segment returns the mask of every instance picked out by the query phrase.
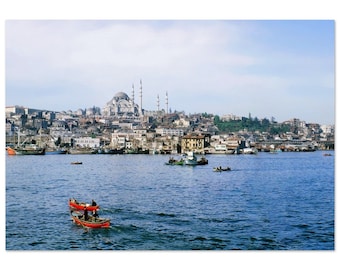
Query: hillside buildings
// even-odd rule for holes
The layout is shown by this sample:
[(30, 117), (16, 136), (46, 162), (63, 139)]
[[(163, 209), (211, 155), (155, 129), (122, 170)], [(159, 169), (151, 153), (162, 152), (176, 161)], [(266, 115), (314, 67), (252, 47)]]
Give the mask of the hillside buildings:
[[(78, 148), (107, 149), (120, 149), (144, 153), (161, 153), (165, 154), (182, 153), (189, 151), (194, 151), (198, 153), (236, 153), (244, 148), (255, 147), (261, 151), (268, 151), (273, 147), (288, 150), (334, 149), (334, 125), (328, 126), (321, 126), (315, 123), (307, 123), (298, 119), (290, 119), (281, 124), (289, 127), (289, 131), (273, 134), (266, 131), (253, 130), (251, 132), (245, 129), (231, 132), (221, 132), (215, 124), (213, 115), (202, 114), (186, 115), (182, 112), (169, 112), (166, 99), (167, 110), (157, 107), (157, 111), (148, 111), (142, 108), (142, 84), (140, 90), (140, 101), (138, 105), (134, 100), (134, 88), (131, 99), (125, 92), (118, 92), (101, 108), (95, 107), (73, 111), (61, 112), (33, 109), (17, 106), (6, 107), (6, 145), (17, 144), (19, 132), (23, 142), (34, 142), (49, 148), (63, 147), (70, 149)], [(244, 118), (229, 114), (221, 117), (221, 121), (243, 121)]]

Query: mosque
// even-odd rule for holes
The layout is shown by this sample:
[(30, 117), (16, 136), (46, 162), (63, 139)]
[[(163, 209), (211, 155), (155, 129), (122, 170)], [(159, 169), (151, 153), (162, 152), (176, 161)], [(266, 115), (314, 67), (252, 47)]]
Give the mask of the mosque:
[(114, 95), (114, 96), (110, 101), (106, 103), (102, 110), (102, 114), (105, 116), (139, 116), (140, 113), (138, 104), (134, 103), (133, 99), (130, 99), (128, 95), (123, 92), (119, 92)]
[[(139, 94), (140, 100), (140, 104), (135, 103), (134, 98), (134, 85), (132, 85), (132, 99), (124, 92), (120, 92), (116, 93), (112, 99), (108, 102), (106, 104), (102, 109), (102, 115), (106, 117), (140, 117), (144, 115), (144, 110), (142, 107), (142, 80), (140, 80), (140, 90)], [(168, 108), (168, 97), (166, 92), (166, 105)], [(158, 97), (157, 105), (159, 110), (159, 95)]]
[(124, 92), (120, 92), (116, 93), (114, 97), (108, 102), (106, 104), (103, 108), (102, 111), (103, 116), (111, 117), (112, 116), (123, 116), (130, 117), (137, 116), (135, 117), (141, 116), (143, 115), (142, 106), (142, 80), (140, 80), (140, 106), (134, 102), (134, 86), (132, 83), (132, 96), (131, 100), (130, 97)]

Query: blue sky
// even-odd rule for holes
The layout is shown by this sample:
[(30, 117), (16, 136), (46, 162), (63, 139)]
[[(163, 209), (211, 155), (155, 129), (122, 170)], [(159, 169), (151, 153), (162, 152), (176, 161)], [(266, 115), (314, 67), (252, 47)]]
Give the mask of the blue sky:
[(157, 94), (160, 98), (160, 107), (165, 109), (165, 93), (168, 92), (170, 109), (188, 113), (205, 112), (222, 115), (231, 113), (240, 116), (252, 115), (261, 118), (274, 118), (281, 122), (295, 117), (308, 122), (316, 122), (322, 124), (334, 124), (335, 112), (335, 22), (330, 20), (134, 20), (8, 20), (5, 25), (6, 73), (6, 106), (19, 105), (35, 108), (55, 110), (74, 110), (94, 106), (103, 107), (117, 92), (122, 91), (132, 97), (132, 83), (135, 87), (135, 102), (139, 102), (139, 80), (143, 81), (143, 109), (150, 110), (157, 110)]

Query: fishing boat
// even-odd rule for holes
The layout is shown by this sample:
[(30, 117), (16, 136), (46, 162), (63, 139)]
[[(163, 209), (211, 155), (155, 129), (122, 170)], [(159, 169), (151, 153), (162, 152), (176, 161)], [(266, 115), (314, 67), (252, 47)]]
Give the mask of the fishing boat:
[(99, 205), (93, 205), (86, 203), (82, 202), (78, 202), (76, 199), (72, 198), (70, 199), (69, 200), (69, 207), (73, 209), (80, 210), (84, 210), (86, 206), (86, 208), (89, 212), (90, 211), (98, 210), (100, 208)]
[(189, 152), (179, 159), (175, 159), (172, 157), (170, 157), (168, 162), (164, 164), (169, 165), (186, 165), (193, 166), (200, 165), (204, 165), (208, 164), (208, 160), (203, 156), (199, 159), (198, 160), (194, 153), (195, 152)]
[(45, 155), (45, 148), (43, 148), (33, 144), (27, 145), (25, 144), (21, 146), (11, 147), (7, 146), (6, 149), (8, 155)]
[(21, 144), (20, 137), (21, 134), (19, 130), (17, 133), (18, 135), (18, 140), (16, 145), (12, 147), (11, 146), (7, 146), (6, 149), (8, 155), (45, 155), (45, 147), (41, 147), (35, 144), (27, 142), (28, 138), (26, 138)]
[(214, 166), (213, 171), (218, 172), (226, 171), (230, 171), (232, 169), (229, 167), (224, 168), (220, 167), (215, 167)]
[(247, 147), (249, 148), (243, 148), (242, 151), (243, 154), (257, 154), (258, 152), (259, 151), (255, 148), (251, 148)]
[(170, 157), (168, 162), (164, 164), (169, 165), (184, 165), (184, 162), (183, 158), (179, 159), (180, 160), (175, 159), (172, 157)]
[(195, 153), (191, 151), (187, 153), (187, 157), (185, 159), (184, 164), (187, 165), (194, 166), (198, 164), (197, 157), (193, 154)]
[(74, 223), (81, 226), (89, 228), (109, 228), (110, 226), (110, 219), (105, 218), (101, 218), (92, 216), (88, 216), (88, 218), (89, 219), (85, 220), (84, 216), (81, 212), (77, 211), (72, 211), (71, 209), (71, 217)]
[(98, 149), (97, 153), (100, 154), (124, 154), (124, 149), (103, 148), (99, 149)]
[(197, 165), (204, 165), (208, 164), (208, 160), (203, 156), (197, 161)]
[(74, 161), (76, 162), (71, 162), (72, 165), (81, 165), (83, 163), (79, 161)]
[(98, 151), (97, 150), (90, 148), (71, 148), (68, 150), (69, 154), (94, 154)]
[(47, 148), (45, 152), (46, 155), (52, 155), (63, 154), (67, 154), (67, 150), (65, 149), (49, 148)]

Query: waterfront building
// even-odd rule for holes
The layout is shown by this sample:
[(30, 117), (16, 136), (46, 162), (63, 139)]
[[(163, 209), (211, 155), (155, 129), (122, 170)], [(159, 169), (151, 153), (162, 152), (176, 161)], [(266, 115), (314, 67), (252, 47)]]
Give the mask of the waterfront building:
[(100, 140), (99, 138), (85, 137), (80, 137), (78, 138), (74, 138), (74, 146), (84, 148), (98, 148), (100, 145)]
[(205, 141), (205, 136), (203, 135), (190, 135), (190, 134), (182, 137), (181, 145), (182, 149), (182, 153), (185, 153), (191, 151), (198, 153), (204, 153)]

